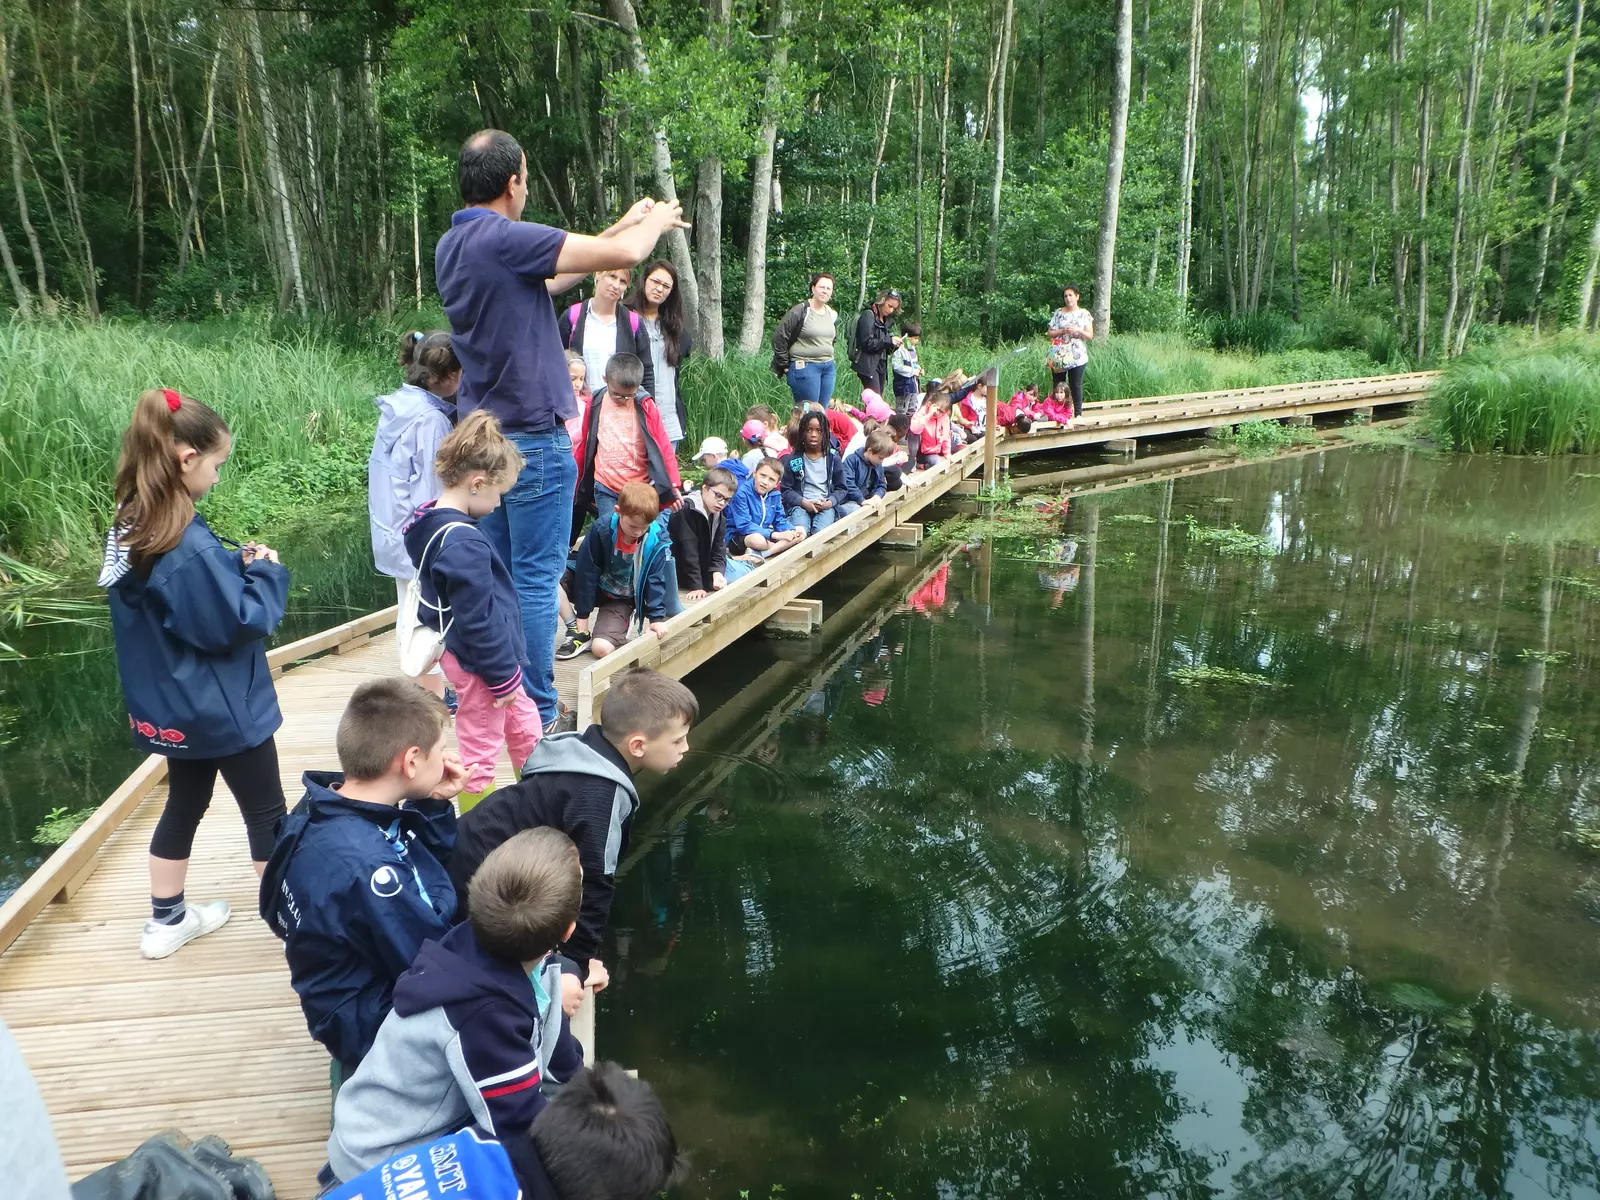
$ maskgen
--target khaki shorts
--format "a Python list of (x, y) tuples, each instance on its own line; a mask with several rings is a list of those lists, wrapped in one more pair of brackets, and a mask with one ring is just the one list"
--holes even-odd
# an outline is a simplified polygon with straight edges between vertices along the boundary
[(592, 618), (590, 630), (592, 638), (603, 639), (615, 647), (623, 646), (629, 639), (628, 633), (635, 608), (631, 599), (612, 596), (601, 591), (597, 598), (596, 610)]

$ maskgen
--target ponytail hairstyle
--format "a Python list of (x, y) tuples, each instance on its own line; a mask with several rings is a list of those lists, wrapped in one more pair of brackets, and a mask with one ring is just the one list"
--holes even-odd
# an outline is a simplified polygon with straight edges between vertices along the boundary
[(453, 349), (450, 332), (436, 331), (427, 334), (414, 330), (402, 335), (397, 361), (405, 370), (405, 383), (428, 390), (461, 369), (461, 365)]
[(436, 474), (445, 486), (454, 487), (475, 474), (480, 474), (495, 487), (513, 482), (525, 463), (523, 455), (501, 432), (498, 420), (489, 412), (480, 408), (462, 419), (455, 430), (440, 444), (435, 463)]
[(676, 269), (670, 261), (661, 260), (649, 263), (638, 276), (638, 280), (623, 302), (635, 312), (642, 312), (645, 302), (644, 285), (649, 276), (659, 269), (668, 273), (672, 280), (672, 290), (658, 308), (658, 318), (663, 336), (663, 348), (667, 364), (675, 368), (680, 365), (682, 357), (682, 338), (684, 327), (683, 301)]
[(117, 537), (136, 569), (176, 547), (195, 515), (195, 504), (183, 481), (176, 449), (185, 445), (204, 455), (217, 449), (231, 435), (228, 425), (212, 408), (169, 389), (153, 389), (141, 394), (123, 438), (114, 483)]

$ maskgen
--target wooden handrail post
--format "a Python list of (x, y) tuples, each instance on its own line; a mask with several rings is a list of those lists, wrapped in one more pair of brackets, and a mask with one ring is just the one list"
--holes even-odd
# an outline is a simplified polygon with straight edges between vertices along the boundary
[(986, 490), (993, 494), (998, 485), (996, 460), (997, 420), (997, 403), (998, 381), (989, 384), (986, 390), (986, 415), (984, 437), (983, 483)]

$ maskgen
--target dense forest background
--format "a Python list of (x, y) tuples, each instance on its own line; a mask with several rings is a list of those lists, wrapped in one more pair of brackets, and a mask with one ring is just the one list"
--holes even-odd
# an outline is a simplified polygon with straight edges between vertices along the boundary
[(1211, 314), (1218, 337), (1266, 348), (1291, 321), (1320, 322), (1324, 337), (1419, 362), (1456, 352), (1492, 324), (1592, 325), (1600, 250), (1600, 92), (1584, 0), (927, 0), (579, 0), (235, 0), (0, 0), (0, 244), (6, 300), (24, 314), (50, 310), (187, 319), (264, 306), (305, 314), (395, 312), (430, 297), (432, 246), (456, 205), (453, 159), (462, 139), (484, 125), (511, 130), (531, 156), (529, 217), (594, 232), (640, 194), (679, 195), (696, 227), (671, 247), (706, 350), (756, 347), (814, 269), (837, 273), (841, 308), (878, 286), (896, 286), (936, 329), (1004, 338), (1036, 332), (1067, 281), (1119, 331), (1175, 329)]

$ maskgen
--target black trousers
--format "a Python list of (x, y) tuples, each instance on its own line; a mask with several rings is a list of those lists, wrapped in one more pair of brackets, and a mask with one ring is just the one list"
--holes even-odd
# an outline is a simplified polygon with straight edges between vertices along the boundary
[(871, 389), (883, 397), (885, 384), (884, 367), (880, 364), (875, 371), (864, 371), (860, 368), (856, 368), (855, 372), (862, 385), (863, 389)]
[(245, 822), (252, 861), (265, 863), (274, 848), (278, 821), (287, 813), (286, 802), (279, 775), (279, 761), (273, 737), (242, 753), (213, 759), (169, 758), (168, 763), (169, 795), (149, 845), (152, 857), (182, 862), (190, 857), (195, 832), (212, 799), (216, 778), (219, 772), (238, 803)]
[(1083, 404), (1082, 397), (1082, 380), (1085, 369), (1085, 365), (1079, 365), (1063, 371), (1052, 371), (1053, 385), (1059, 385), (1063, 380), (1067, 381), (1073, 406), (1074, 416), (1081, 416)]

